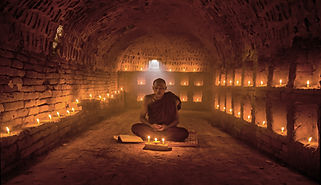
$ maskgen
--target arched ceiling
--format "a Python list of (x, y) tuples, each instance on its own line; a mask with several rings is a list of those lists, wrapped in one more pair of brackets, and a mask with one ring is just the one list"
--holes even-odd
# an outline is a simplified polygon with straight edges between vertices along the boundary
[(282, 51), (293, 47), (295, 41), (306, 42), (315, 41), (319, 43), (321, 36), (320, 16), (321, 1), (315, 0), (280, 1), (260, 0), (232, 0), (228, 1), (214, 0), (133, 0), (129, 1), (101, 0), (71, 0), (39, 1), (27, 0), (21, 1), (5, 0), (0, 3), (2, 34), (0, 41), (12, 49), (16, 50), (22, 48), (27, 51), (42, 53), (50, 52), (50, 44), (54, 39), (58, 25), (63, 25), (64, 33), (60, 41), (58, 49), (60, 54), (68, 60), (80, 60), (89, 59), (89, 63), (93, 63), (101, 67), (116, 65), (119, 56), (132, 44), (144, 37), (152, 37), (156, 39), (160, 39), (168, 35), (182, 35), (191, 40), (197, 40), (209, 53), (210, 62), (227, 65), (237, 63), (243, 60), (257, 60), (261, 57), (271, 57)]

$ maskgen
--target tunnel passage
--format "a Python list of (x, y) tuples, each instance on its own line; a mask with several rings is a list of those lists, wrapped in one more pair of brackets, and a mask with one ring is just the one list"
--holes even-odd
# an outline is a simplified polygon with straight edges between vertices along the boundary
[(90, 126), (85, 118), (98, 121), (103, 118), (107, 110), (140, 107), (142, 94), (151, 92), (150, 85), (153, 78), (160, 76), (167, 80), (169, 89), (179, 95), (183, 103), (183, 109), (208, 110), (212, 112), (213, 125), (221, 128), (261, 150), (287, 163), (306, 174), (319, 180), (320, 164), (320, 109), (321, 52), (320, 1), (295, 1), (291, 2), (258, 0), (210, 1), (155, 1), (151, 0), (123, 1), (87, 1), (83, 0), (49, 1), (35, 1), (25, 0), (17, 2), (4, 0), (0, 4), (1, 15), (0, 76), (1, 148), (2, 153), (1, 172), (12, 171), (18, 162), (40, 154), (53, 148), (60, 138), (74, 132), (76, 128), (86, 128)]

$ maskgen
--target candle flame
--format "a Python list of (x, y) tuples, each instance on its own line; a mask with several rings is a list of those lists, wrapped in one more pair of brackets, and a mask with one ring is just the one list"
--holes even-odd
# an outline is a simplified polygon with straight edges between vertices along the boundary
[(248, 116), (248, 120), (250, 120), (251, 116), (249, 114)]
[(232, 80), (230, 80), (230, 84), (232, 84)]
[(230, 112), (232, 112), (232, 109), (229, 109)]
[(68, 116), (70, 113), (70, 111), (68, 109), (67, 112)]
[(157, 141), (157, 138), (153, 139), (156, 141)]
[(115, 97), (113, 96), (115, 95), (111, 95), (111, 98)]
[(307, 87), (309, 87), (310, 83), (308, 79), (307, 82)]
[(77, 98), (76, 101), (77, 105), (79, 102), (79, 100)]
[(7, 133), (10, 134), (10, 129), (7, 127), (6, 126)]
[(52, 116), (49, 114), (48, 116), (51, 121), (52, 117)]
[(251, 81), (248, 81), (248, 86), (250, 86), (251, 85)]
[(38, 117), (37, 119), (36, 119), (38, 124), (40, 124), (40, 121)]
[(282, 134), (283, 133), (285, 128), (283, 126), (281, 129)]
[(57, 111), (57, 116), (60, 117), (60, 113), (58, 112)]
[(123, 87), (121, 87), (120, 90), (123, 91)]
[(140, 70), (141, 71), (144, 69), (141, 67)]
[(75, 110), (72, 106), (72, 112), (75, 112)]
[(236, 82), (237, 86), (239, 83), (238, 79)]
[(309, 137), (308, 140), (309, 144), (312, 140), (312, 137)]
[(240, 112), (238, 112), (238, 116), (240, 116)]
[(100, 100), (102, 98), (100, 94), (99, 97)]
[(166, 143), (165, 142), (165, 139), (163, 137), (162, 139), (162, 144)]
[(263, 81), (261, 81), (260, 84), (263, 85)]
[(217, 108), (219, 108), (219, 105), (216, 105)]
[(108, 92), (107, 94), (106, 94), (108, 98), (110, 95)]
[(169, 69), (170, 73), (172, 70), (173, 69)]
[(282, 79), (280, 79), (279, 83), (280, 81), (280, 85), (282, 85)]
[(223, 83), (224, 85), (226, 81), (224, 79)]
[(104, 101), (107, 99), (104, 97), (103, 100)]
[(264, 121), (263, 120), (262, 125), (265, 125), (266, 121)]
[(226, 109), (226, 107), (223, 107), (224, 112)]
[(92, 98), (92, 94), (89, 94), (90, 98)]

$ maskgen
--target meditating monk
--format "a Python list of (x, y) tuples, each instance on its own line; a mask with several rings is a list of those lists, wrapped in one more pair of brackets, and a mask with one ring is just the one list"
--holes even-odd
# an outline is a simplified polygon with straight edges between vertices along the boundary
[(164, 92), (167, 90), (166, 83), (164, 79), (159, 78), (153, 81), (153, 88), (154, 94), (150, 94), (145, 96), (143, 102), (142, 109), (140, 115), (140, 121), (143, 123), (137, 123), (132, 126), (132, 132), (136, 135), (140, 137), (145, 141), (149, 135), (152, 139), (156, 137), (160, 139), (163, 138), (170, 141), (183, 141), (187, 138), (189, 134), (186, 129), (181, 127), (177, 127), (179, 120), (178, 111), (181, 107), (181, 103), (180, 99), (176, 95), (171, 92)]

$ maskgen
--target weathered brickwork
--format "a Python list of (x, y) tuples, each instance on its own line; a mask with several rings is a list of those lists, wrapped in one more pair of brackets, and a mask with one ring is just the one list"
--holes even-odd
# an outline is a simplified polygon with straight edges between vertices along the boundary
[(92, 70), (84, 66), (56, 60), (47, 60), (40, 57), (38, 58), (25, 55), (12, 53), (12, 55), (4, 54), (12, 52), (5, 50), (1, 50), (0, 54), (1, 72), (0, 70), (1, 86), (0, 90), (1, 132), (6, 132), (6, 126), (13, 130), (18, 129), (36, 122), (36, 118), (44, 119), (48, 114), (67, 110), (70, 103), (75, 102), (76, 99), (84, 99), (89, 98), (89, 93), (94, 97), (101, 95), (106, 96), (106, 93), (116, 89), (117, 82), (116, 75), (111, 72), (104, 72), (97, 70)]

